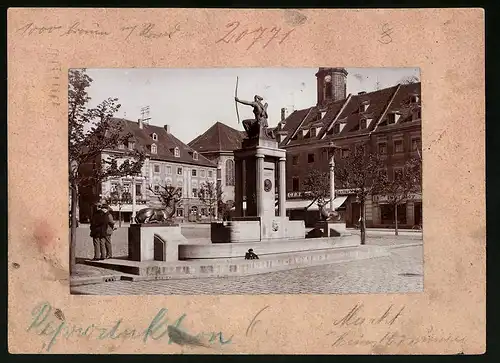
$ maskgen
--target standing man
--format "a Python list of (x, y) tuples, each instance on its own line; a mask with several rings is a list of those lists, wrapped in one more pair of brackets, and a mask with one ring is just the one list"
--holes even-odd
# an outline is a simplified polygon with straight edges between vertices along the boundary
[(103, 259), (107, 259), (112, 258), (112, 250), (111, 239), (114, 229), (115, 231), (114, 221), (112, 215), (112, 210), (107, 204), (103, 205), (104, 215), (104, 220), (103, 222), (105, 226), (104, 227), (105, 232), (104, 235), (105, 253), (104, 257), (100, 257)]
[(107, 217), (101, 205), (95, 205), (95, 210), (92, 216), (90, 227), (90, 235), (93, 239), (94, 251), (94, 256), (93, 260), (95, 261), (104, 259), (106, 255), (105, 237), (106, 235), (106, 223)]

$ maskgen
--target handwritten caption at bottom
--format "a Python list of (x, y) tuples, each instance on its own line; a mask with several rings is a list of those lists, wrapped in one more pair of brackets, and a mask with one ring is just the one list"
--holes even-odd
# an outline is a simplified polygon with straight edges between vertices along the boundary
[[(332, 347), (354, 346), (368, 346), (372, 348), (394, 346), (413, 346), (422, 344), (451, 343), (463, 344), (466, 338), (455, 335), (440, 336), (439, 334), (434, 334), (432, 327), (427, 330), (427, 334), (418, 336), (401, 333), (395, 326), (395, 322), (401, 319), (405, 310), (405, 306), (397, 308), (392, 304), (379, 315), (374, 317), (369, 317), (364, 314), (364, 304), (356, 304), (348, 313), (341, 318), (332, 322), (335, 329), (325, 334), (332, 339), (331, 344)], [(378, 334), (382, 333), (379, 337), (375, 338), (367, 336), (359, 331), (358, 327), (366, 326), (367, 325), (383, 327), (377, 330)]]
[(55, 309), (47, 302), (43, 302), (35, 307), (32, 312), (32, 322), (26, 330), (40, 336), (46, 336), (48, 340), (42, 344), (42, 350), (49, 352), (60, 340), (81, 339), (106, 341), (127, 340), (137, 340), (146, 343), (153, 341), (168, 340), (167, 344), (173, 344), (209, 347), (215, 345), (223, 346), (232, 342), (233, 336), (225, 338), (223, 332), (200, 332), (196, 334), (189, 334), (181, 325), (188, 315), (184, 314), (172, 320), (168, 318), (166, 308), (161, 308), (145, 329), (139, 329), (130, 326), (126, 327), (122, 317), (112, 325), (108, 327), (94, 324), (86, 325), (71, 324), (67, 319), (62, 320), (54, 313), (59, 309)]

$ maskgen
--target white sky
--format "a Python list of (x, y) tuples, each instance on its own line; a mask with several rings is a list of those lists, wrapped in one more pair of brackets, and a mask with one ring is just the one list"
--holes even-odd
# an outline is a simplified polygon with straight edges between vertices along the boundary
[[(170, 125), (172, 134), (186, 143), (205, 131), (218, 120), (234, 128), (243, 130), (243, 126), (238, 124), (234, 99), (236, 77), (239, 76), (238, 98), (251, 101), (255, 94), (261, 95), (268, 104), (269, 125), (274, 126), (280, 121), (280, 108), (293, 106), (297, 109), (306, 108), (316, 104), (316, 73), (319, 68), (218, 68), (196, 69), (174, 69), (152, 68), (130, 69), (87, 69), (87, 74), (94, 80), (88, 90), (91, 99), (89, 106), (93, 107), (108, 97), (116, 97), (122, 105), (120, 111), (114, 116), (136, 120), (141, 116), (140, 109), (144, 106), (150, 106), (151, 124), (162, 126), (166, 124)], [(415, 75), (420, 79), (420, 68), (345, 68), (348, 72), (347, 83), (347, 93), (369, 92), (375, 90), (377, 80), (382, 88), (393, 86), (403, 77)], [(253, 118), (252, 107), (238, 104), (240, 120)]]

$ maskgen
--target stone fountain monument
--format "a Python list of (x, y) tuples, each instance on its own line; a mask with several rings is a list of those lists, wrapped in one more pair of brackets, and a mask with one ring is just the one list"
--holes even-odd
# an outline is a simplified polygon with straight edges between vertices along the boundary
[[(192, 278), (208, 276), (225, 276), (254, 274), (316, 264), (340, 262), (388, 255), (378, 247), (359, 249), (359, 239), (354, 236), (333, 237), (330, 233), (325, 233), (323, 238), (307, 239), (304, 220), (291, 221), (286, 217), (285, 196), (285, 173), (286, 151), (281, 149), (267, 126), (267, 104), (263, 105), (261, 97), (255, 95), (254, 102), (235, 100), (253, 107), (255, 118), (242, 121), (248, 136), (243, 141), (241, 149), (235, 151), (235, 198), (236, 216), (229, 221), (211, 223), (211, 243), (191, 243), (182, 235), (180, 226), (169, 221), (169, 210), (159, 210), (147, 209), (139, 211), (135, 223), (129, 227), (129, 252), (127, 260), (115, 259), (100, 261), (87, 261), (88, 264), (114, 269), (125, 273), (154, 278)], [(328, 230), (339, 220), (331, 220), (336, 216), (333, 212), (324, 222), (323, 230)], [(245, 260), (244, 255), (250, 250), (255, 251), (261, 259)], [(276, 193), (278, 197), (278, 207), (276, 211)], [(134, 276), (121, 277), (134, 280)], [(247, 206), (243, 208), (244, 200)]]
[[(234, 152), (235, 160), (235, 215), (229, 223), (212, 223), (211, 228), (211, 238), (213, 243), (230, 243), (264, 241), (268, 241), (280, 239), (299, 239), (305, 237), (305, 228), (304, 221), (290, 221), (286, 216), (285, 198), (286, 194), (286, 174), (285, 170), (286, 158), (286, 151), (278, 147), (278, 143), (268, 129), (267, 116), (267, 104), (261, 105), (262, 97), (255, 95), (254, 102), (242, 101), (236, 98), (236, 101), (253, 107), (256, 118), (242, 121), (248, 136), (243, 140), (242, 148)], [(275, 205), (276, 193), (278, 197), (278, 208), (277, 212)], [(246, 199), (246, 210), (244, 214), (243, 203)]]

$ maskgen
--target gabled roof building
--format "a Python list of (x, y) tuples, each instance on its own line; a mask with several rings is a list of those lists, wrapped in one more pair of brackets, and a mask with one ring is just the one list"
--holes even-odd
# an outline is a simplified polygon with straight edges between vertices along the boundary
[(111, 205), (115, 218), (121, 217), (125, 222), (131, 221), (132, 213), (131, 196), (134, 192), (136, 196), (136, 212), (143, 208), (161, 206), (158, 197), (148, 190), (149, 185), (155, 190), (160, 190), (160, 186), (170, 185), (182, 188), (182, 206), (178, 208), (176, 217), (180, 221), (197, 218), (208, 218), (210, 212), (207, 207), (200, 202), (198, 192), (202, 184), (209, 181), (216, 182), (216, 165), (210, 160), (178, 139), (171, 133), (168, 124), (162, 127), (149, 124), (140, 119), (136, 121), (115, 118), (110, 121), (121, 126), (123, 134), (130, 134), (131, 136), (125, 143), (120, 145), (114, 150), (107, 150), (101, 154), (90, 168), (100, 167), (101, 162), (112, 155), (118, 158), (119, 163), (125, 161), (118, 156), (126, 150), (141, 150), (147, 155), (141, 171), (141, 175), (134, 177), (112, 178), (93, 186), (80, 189), (80, 221), (88, 221), (91, 215), (91, 205), (97, 201), (105, 199), (118, 190), (122, 190), (122, 200)]
[[(342, 160), (357, 145), (364, 144), (370, 151), (382, 154), (386, 162), (386, 171), (391, 178), (410, 157), (421, 157), (421, 94), (420, 83), (402, 84), (368, 93), (362, 92), (341, 98), (344, 87), (341, 83), (345, 74), (340, 68), (320, 68), (317, 74), (318, 96), (317, 104), (309, 108), (294, 111), (291, 115), (279, 124), (276, 132), (280, 147), (287, 151), (287, 198), (303, 198), (303, 182), (311, 167), (328, 172), (329, 164), (327, 148), (332, 143), (342, 149), (334, 159), (337, 166)], [(366, 204), (365, 217), (368, 227), (391, 227), (394, 223), (394, 212), (390, 206), (384, 203), (384, 196), (375, 196)], [(401, 226), (411, 228), (422, 224), (422, 203), (420, 194), (398, 209), (398, 220)], [(337, 190), (337, 195), (348, 195), (345, 204), (345, 219), (349, 228), (357, 224), (361, 212), (359, 206), (347, 190)], [(304, 218), (304, 210), (290, 211), (298, 218)], [(334, 78), (336, 84), (328, 86)]]

